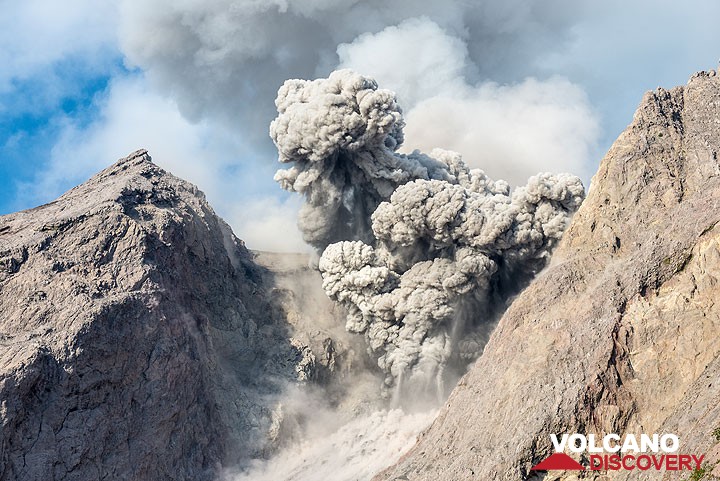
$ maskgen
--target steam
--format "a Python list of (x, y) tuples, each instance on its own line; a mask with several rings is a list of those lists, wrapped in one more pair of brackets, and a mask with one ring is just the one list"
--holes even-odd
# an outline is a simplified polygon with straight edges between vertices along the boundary
[(450, 382), (480, 353), (494, 319), (510, 297), (543, 267), (585, 193), (580, 179), (570, 174), (538, 174), (511, 193), (507, 182), (491, 180), (481, 169), (469, 169), (457, 153), (436, 149), (427, 155), (417, 151), (407, 155), (395, 152), (403, 142), (403, 116), (392, 92), (378, 88), (375, 81), (348, 70), (340, 70), (321, 80), (289, 80), (280, 88), (276, 102), (279, 114), (269, 129), (282, 163), (293, 163), (291, 168), (278, 171), (275, 178), (283, 188), (305, 195), (298, 224), (306, 241), (323, 253), (318, 264), (326, 294), (348, 310), (346, 329), (365, 336), (368, 347), (385, 376), (385, 391), (403, 396), (408, 392), (434, 392), (442, 399)]

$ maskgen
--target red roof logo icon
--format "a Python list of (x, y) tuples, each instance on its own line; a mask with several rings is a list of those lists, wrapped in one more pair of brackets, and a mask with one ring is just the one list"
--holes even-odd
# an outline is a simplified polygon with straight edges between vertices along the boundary
[(558, 470), (585, 470), (586, 468), (582, 465), (566, 454), (562, 453), (554, 453), (543, 461), (531, 468), (531, 470), (541, 471)]

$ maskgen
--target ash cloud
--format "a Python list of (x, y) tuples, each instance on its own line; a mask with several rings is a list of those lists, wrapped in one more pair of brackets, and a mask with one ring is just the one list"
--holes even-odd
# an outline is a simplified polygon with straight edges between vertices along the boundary
[[(440, 3), (426, 0), (315, 0), (311, 1), (191, 0), (180, 2), (157, 0), (151, 3), (138, 0), (121, 0), (120, 5), (120, 29), (118, 38), (129, 64), (142, 68), (153, 82), (176, 100), (184, 115), (191, 119), (213, 118), (242, 129), (244, 137), (250, 142), (262, 144), (265, 139), (265, 127), (275, 114), (270, 100), (285, 79), (325, 76), (338, 66), (338, 46), (414, 19), (427, 18), (458, 41), (452, 46), (465, 51), (472, 65), (463, 71), (471, 83), (490, 78), (504, 83), (526, 75), (538, 56), (572, 39), (571, 27), (587, 8), (565, 0), (551, 0), (541, 5), (523, 0), (509, 0), (501, 5), (487, 0), (472, 2), (453, 0)], [(394, 50), (393, 38), (386, 38), (375, 56), (376, 63), (392, 66), (392, 57), (383, 54)], [(421, 43), (424, 51), (435, 50), (432, 37)], [(364, 72), (365, 65), (349, 64), (344, 56), (341, 63)], [(414, 77), (414, 82), (424, 82), (423, 77)]]
[(541, 173), (530, 178), (527, 184), (512, 191), (507, 182), (491, 180), (482, 170), (469, 168), (458, 153), (436, 149), (427, 154), (416, 151), (406, 155), (396, 151), (403, 142), (404, 119), (393, 93), (379, 88), (375, 81), (346, 69), (316, 81), (289, 80), (280, 88), (276, 102), (279, 114), (269, 130), (279, 152), (279, 161), (293, 165), (275, 174), (280, 186), (305, 196), (298, 224), (306, 240), (322, 253), (318, 264), (326, 294), (348, 310), (346, 329), (365, 336), (370, 352), (385, 375), (385, 393), (395, 392), (399, 399), (411, 393), (435, 393), (440, 399), (469, 362), (479, 355), (496, 316), (510, 297), (542, 268), (585, 194), (581, 179), (569, 174)]
[(306, 202), (300, 210), (299, 225), (305, 240), (320, 251), (333, 242), (349, 239), (359, 239), (371, 242), (370, 216), (382, 201), (388, 198), (398, 186), (415, 179), (447, 178), (447, 165), (420, 152), (405, 155), (394, 152), (403, 142), (403, 117), (393, 92), (379, 88), (374, 80), (348, 70), (333, 72), (328, 78), (313, 81), (289, 80), (280, 88), (276, 102), (278, 117), (271, 123), (270, 134), (278, 150), (280, 162), (293, 164), (290, 168), (278, 171), (274, 178), (284, 189), (305, 195)]

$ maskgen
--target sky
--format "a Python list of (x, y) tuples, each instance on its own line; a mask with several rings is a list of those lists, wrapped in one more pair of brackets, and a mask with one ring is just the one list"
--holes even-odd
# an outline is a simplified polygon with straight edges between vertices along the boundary
[(146, 147), (157, 164), (201, 187), (214, 207), (252, 249), (283, 251), (307, 251), (294, 223), (301, 200), (281, 190), (272, 177), (280, 165), (267, 129), (275, 114), (275, 94), (286, 78), (321, 78), (338, 68), (349, 68), (376, 79), (380, 87), (395, 91), (406, 116), (404, 152), (440, 147), (460, 152), (468, 164), (521, 186), (531, 174), (544, 171), (576, 173), (588, 184), (606, 150), (628, 123), (645, 90), (683, 85), (694, 71), (718, 68), (720, 53), (720, 3), (713, 0), (675, 1), (653, 0), (589, 2), (562, 0), (447, 0), (443, 2), (410, 0), (71, 0), (0, 1), (0, 215), (44, 204), (134, 150)]

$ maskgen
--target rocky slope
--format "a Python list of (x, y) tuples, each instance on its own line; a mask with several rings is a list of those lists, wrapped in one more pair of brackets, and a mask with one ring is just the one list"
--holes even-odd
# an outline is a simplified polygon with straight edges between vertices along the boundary
[(300, 381), (309, 381), (319, 389), (317, 393), (328, 406), (350, 414), (380, 406), (378, 391), (381, 379), (376, 372), (376, 364), (367, 354), (367, 349), (361, 337), (348, 333), (343, 325), (347, 314), (341, 307), (330, 300), (322, 289), (322, 279), (317, 269), (311, 266), (313, 259), (307, 254), (278, 253), (253, 251), (253, 261), (261, 268), (261, 274), (273, 306), (291, 327), (291, 343), (303, 356), (296, 366), (297, 375)]
[[(517, 298), (501, 320), (482, 356), (454, 391), (438, 418), (404, 459), (376, 479), (429, 480), (516, 480), (532, 478), (529, 468), (552, 453), (549, 433), (677, 433), (683, 453), (709, 453), (709, 467), (718, 460), (719, 447), (712, 431), (720, 425), (720, 292), (720, 163), (720, 79), (714, 71), (695, 74), (685, 87), (649, 92), (642, 101), (631, 124), (610, 149), (593, 180), (591, 190), (553, 258), (552, 264)], [(623, 471), (591, 474), (601, 479), (627, 476), (631, 479), (687, 478), (688, 473)], [(551, 471), (544, 479), (573, 479), (571, 472)]]
[[(171, 480), (213, 480), (221, 467), (270, 452), (289, 423), (276, 397), (285, 384), (313, 377), (327, 359), (296, 338), (285, 308), (272, 300), (272, 275), (252, 261), (252, 255), (214, 213), (196, 187), (168, 174), (152, 163), (146, 152), (139, 150), (48, 205), (0, 218), (0, 480)], [(334, 352), (341, 351), (326, 334)]]

